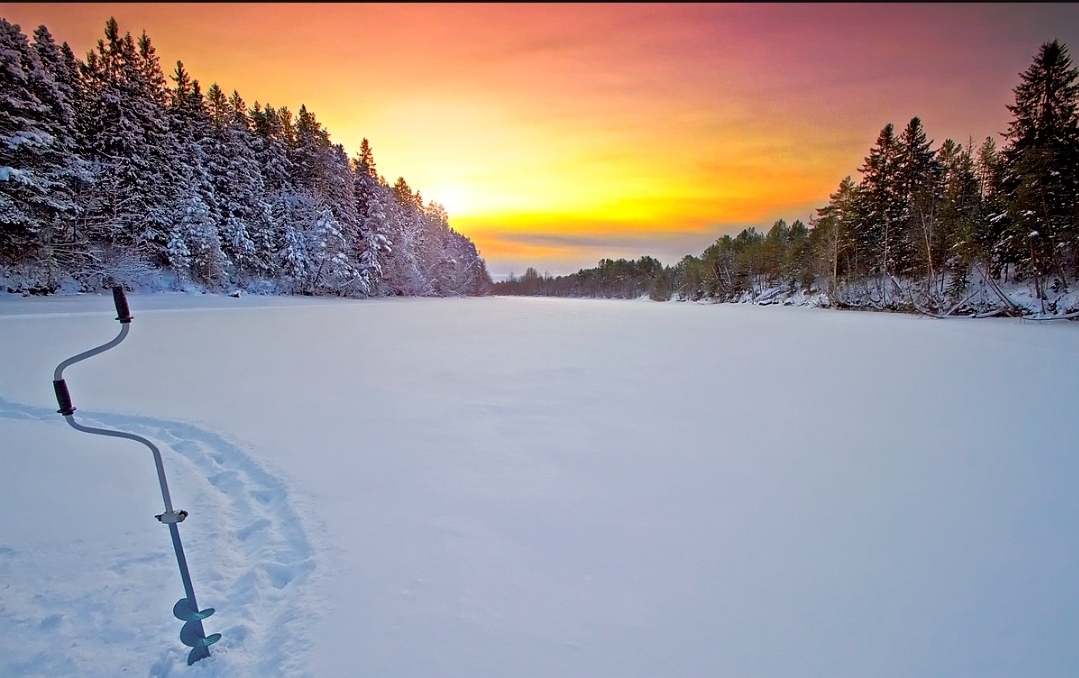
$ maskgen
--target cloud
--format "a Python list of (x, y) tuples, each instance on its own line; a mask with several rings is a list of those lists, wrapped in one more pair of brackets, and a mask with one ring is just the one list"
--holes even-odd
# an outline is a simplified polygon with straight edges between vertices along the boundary
[(662, 232), (640, 233), (582, 234), (556, 234), (541, 232), (513, 232), (500, 234), (499, 238), (504, 242), (543, 247), (576, 249), (604, 247), (622, 249), (644, 249), (659, 243), (700, 238), (702, 233), (694, 231), (666, 231)]

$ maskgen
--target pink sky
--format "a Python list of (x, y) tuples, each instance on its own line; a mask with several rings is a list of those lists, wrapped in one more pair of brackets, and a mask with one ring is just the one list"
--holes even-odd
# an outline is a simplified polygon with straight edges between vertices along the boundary
[(946, 138), (979, 141), (1006, 130), (1013, 88), (1043, 42), (1055, 38), (1079, 49), (1079, 5), (949, 5), (302, 5), (6, 4), (0, 14), (29, 33), (42, 22), (82, 57), (102, 34), (105, 21), (115, 15), (123, 32), (148, 31), (168, 72), (179, 58), (204, 87), (214, 82), (253, 101), (298, 109), (303, 102), (352, 155), (369, 138), (381, 173), (391, 182), (402, 175), (427, 198), (445, 203), (454, 227), (474, 239), (495, 276), (530, 265), (556, 274), (571, 272), (607, 257), (652, 255), (671, 265), (685, 254), (697, 254), (718, 236), (752, 225), (766, 230), (776, 218), (807, 220), (846, 175), (854, 175), (881, 127), (919, 116), (937, 145)]

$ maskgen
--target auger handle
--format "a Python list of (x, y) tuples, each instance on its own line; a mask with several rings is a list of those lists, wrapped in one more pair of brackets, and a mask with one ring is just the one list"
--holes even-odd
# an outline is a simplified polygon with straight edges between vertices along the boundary
[(114, 286), (112, 290), (114, 302), (118, 316), (116, 319), (123, 324), (127, 324), (131, 322), (132, 318), (124, 290), (122, 286)]
[(76, 408), (73, 405), (69, 390), (65, 380), (62, 379), (53, 381), (54, 390), (59, 408), (58, 413), (67, 416), (73, 414)]

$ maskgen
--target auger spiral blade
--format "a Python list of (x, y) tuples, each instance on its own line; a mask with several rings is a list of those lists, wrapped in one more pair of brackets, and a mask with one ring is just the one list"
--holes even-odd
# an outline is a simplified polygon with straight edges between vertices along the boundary
[(178, 600), (173, 609), (174, 616), (182, 621), (196, 621), (204, 619), (214, 614), (215, 608), (209, 608), (200, 611), (193, 607), (186, 597)]
[(207, 648), (221, 639), (221, 633), (216, 633), (209, 636), (205, 635), (201, 620), (193, 620), (185, 623), (181, 630), (180, 635), (181, 642), (187, 646), (193, 648), (189, 656), (189, 665), (202, 658), (209, 656), (209, 652)]

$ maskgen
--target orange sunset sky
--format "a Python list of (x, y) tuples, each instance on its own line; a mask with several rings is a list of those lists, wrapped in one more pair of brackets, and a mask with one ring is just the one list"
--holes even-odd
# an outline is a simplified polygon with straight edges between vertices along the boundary
[(720, 235), (752, 226), (765, 230), (778, 218), (807, 220), (846, 175), (854, 175), (882, 126), (920, 116), (936, 146), (948, 137), (977, 144), (1006, 130), (1013, 88), (1043, 42), (1056, 38), (1079, 51), (1079, 5), (678, 5), (36, 4), (4, 3), (0, 15), (29, 33), (41, 23), (82, 58), (102, 35), (106, 19), (115, 15), (122, 32), (148, 32), (168, 74), (179, 58), (206, 90), (212, 82), (248, 101), (297, 109), (304, 103), (351, 156), (368, 137), (380, 171), (391, 183), (398, 177), (448, 209), (452, 226), (474, 240), (495, 279), (527, 266), (560, 275), (595, 265), (600, 258), (652, 256), (673, 265), (685, 254), (698, 254)]

